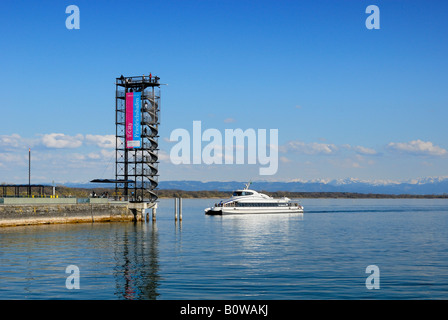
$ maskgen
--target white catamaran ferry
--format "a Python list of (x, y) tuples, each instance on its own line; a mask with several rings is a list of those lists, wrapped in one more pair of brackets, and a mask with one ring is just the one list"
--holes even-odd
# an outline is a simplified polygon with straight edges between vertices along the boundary
[(275, 199), (265, 194), (252, 190), (248, 189), (251, 183), (248, 183), (243, 190), (238, 190), (234, 191), (232, 197), (219, 203), (215, 203), (213, 207), (205, 209), (205, 214), (212, 215), (240, 214), (279, 213), (303, 213), (303, 207), (298, 203), (293, 203), (290, 199), (286, 197), (278, 199)]

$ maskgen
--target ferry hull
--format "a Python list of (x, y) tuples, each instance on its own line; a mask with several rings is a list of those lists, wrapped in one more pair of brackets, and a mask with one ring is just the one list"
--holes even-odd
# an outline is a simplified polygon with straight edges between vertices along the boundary
[(222, 207), (214, 207), (205, 209), (205, 214), (210, 215), (225, 215), (248, 214), (275, 214), (280, 213), (278, 214), (285, 213), (303, 213), (303, 209), (296, 207), (289, 207), (272, 209), (262, 208), (258, 209), (254, 208), (246, 208), (232, 207), (228, 208)]

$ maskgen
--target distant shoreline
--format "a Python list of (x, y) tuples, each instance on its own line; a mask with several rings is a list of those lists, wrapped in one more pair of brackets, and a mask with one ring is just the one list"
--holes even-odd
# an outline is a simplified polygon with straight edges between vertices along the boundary
[[(345, 192), (301, 192), (279, 191), (272, 191), (260, 190), (259, 192), (264, 193), (275, 198), (286, 197), (293, 199), (309, 198), (354, 199), (448, 199), (448, 193), (440, 194), (389, 194), (367, 193)], [(156, 191), (160, 199), (169, 198), (192, 198), (190, 199), (201, 198), (207, 199), (214, 198), (219, 198), (223, 199), (228, 198), (232, 195), (232, 191), (207, 190), (189, 191), (178, 189), (160, 189)], [(91, 197), (93, 192), (100, 198), (104, 195), (113, 196), (114, 192), (114, 188), (78, 188), (74, 187), (56, 186), (56, 194), (60, 197), (70, 197), (87, 198)], [(13, 196), (12, 190), (10, 190), (7, 196)], [(44, 196), (50, 196), (49, 193)], [(25, 194), (20, 196), (27, 196)]]
[[(448, 194), (438, 195), (424, 195), (402, 194), (395, 195), (393, 194), (370, 194), (346, 192), (298, 192), (276, 191), (272, 192), (266, 191), (260, 191), (261, 193), (265, 193), (275, 198), (282, 197), (286, 197), (295, 199), (306, 198), (326, 198), (361, 199), (448, 199)], [(232, 194), (232, 192), (218, 191), (195, 191), (173, 190), (163, 189), (158, 191), (159, 198), (194, 198), (229, 198)]]

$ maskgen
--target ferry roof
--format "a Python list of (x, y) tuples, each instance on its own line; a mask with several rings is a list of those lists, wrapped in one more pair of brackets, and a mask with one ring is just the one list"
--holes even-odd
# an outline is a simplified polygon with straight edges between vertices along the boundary
[[(238, 189), (233, 192), (232, 197), (224, 201), (226, 203), (234, 201), (243, 202), (249, 202), (253, 201), (262, 202), (281, 202), (287, 201), (291, 200), (285, 197), (279, 199), (275, 199), (263, 193), (260, 193), (254, 190), (248, 189)], [(236, 193), (240, 193), (239, 195)]]

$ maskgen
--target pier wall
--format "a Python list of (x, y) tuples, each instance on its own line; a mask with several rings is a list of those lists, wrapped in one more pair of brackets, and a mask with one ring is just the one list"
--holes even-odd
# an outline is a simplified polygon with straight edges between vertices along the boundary
[(139, 215), (136, 216), (128, 207), (128, 202), (110, 201), (106, 199), (84, 199), (78, 203), (77, 198), (42, 199), (40, 198), (2, 198), (0, 201), (0, 227), (9, 226), (34, 225), (39, 224), (101, 222), (122, 221), (131, 221), (142, 219)]

